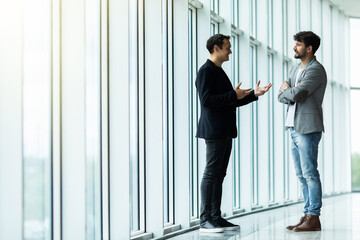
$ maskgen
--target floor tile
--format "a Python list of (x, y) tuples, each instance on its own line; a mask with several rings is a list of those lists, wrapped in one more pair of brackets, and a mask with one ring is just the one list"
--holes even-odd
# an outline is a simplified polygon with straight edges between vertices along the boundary
[(253, 214), (229, 220), (232, 222), (241, 226), (241, 231), (227, 231), (223, 233), (217, 233), (209, 234), (201, 233), (197, 230), (180, 235), (169, 239), (174, 240), (252, 240), (351, 240), (360, 240), (360, 193), (352, 193), (323, 199), (323, 203), (322, 212), (320, 218), (322, 225), (322, 231), (310, 232), (295, 232), (287, 230), (286, 226), (298, 222), (302, 215), (299, 211), (302, 207), (303, 203), (293, 205)]

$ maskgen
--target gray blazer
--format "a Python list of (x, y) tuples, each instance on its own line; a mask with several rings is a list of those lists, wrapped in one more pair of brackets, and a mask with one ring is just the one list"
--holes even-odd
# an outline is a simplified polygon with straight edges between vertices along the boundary
[(306, 134), (316, 132), (320, 132), (324, 131), (323, 118), (322, 104), (327, 83), (327, 76), (324, 67), (313, 57), (307, 64), (299, 77), (298, 84), (301, 84), (295, 87), (296, 76), (301, 64), (300, 63), (292, 68), (289, 74), (289, 80), (288, 80), (290, 87), (283, 92), (279, 91), (278, 95), (278, 99), (280, 103), (288, 104), (287, 112), (290, 104), (298, 103), (297, 104), (295, 112), (294, 125), (295, 131), (302, 134)]

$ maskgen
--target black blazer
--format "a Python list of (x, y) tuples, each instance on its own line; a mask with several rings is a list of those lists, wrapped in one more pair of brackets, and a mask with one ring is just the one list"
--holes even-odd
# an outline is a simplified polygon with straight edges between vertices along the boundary
[(198, 124), (196, 137), (208, 139), (225, 138), (229, 137), (233, 138), (237, 138), (236, 115), (236, 107), (242, 106), (258, 99), (254, 94), (254, 91), (242, 99), (238, 100), (234, 89), (228, 77), (221, 67), (217, 67), (212, 61), (207, 60), (205, 64), (199, 69), (195, 83), (200, 101), (201, 113)]

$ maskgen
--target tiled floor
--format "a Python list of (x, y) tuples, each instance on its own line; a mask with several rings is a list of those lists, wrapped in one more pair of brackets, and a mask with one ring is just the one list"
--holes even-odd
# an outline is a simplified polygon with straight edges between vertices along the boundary
[(341, 240), (360, 239), (360, 193), (352, 193), (323, 199), (322, 214), (320, 218), (322, 225), (322, 231), (314, 232), (302, 232), (298, 233), (284, 229), (287, 225), (297, 223), (302, 215), (301, 211), (303, 203), (249, 215), (230, 220), (231, 222), (241, 225), (241, 231), (228, 231), (224, 233), (220, 233), (207, 234), (201, 233), (197, 230), (171, 238), (171, 240), (235, 240), (239, 239), (254, 240), (309, 240), (315, 239), (332, 240)]

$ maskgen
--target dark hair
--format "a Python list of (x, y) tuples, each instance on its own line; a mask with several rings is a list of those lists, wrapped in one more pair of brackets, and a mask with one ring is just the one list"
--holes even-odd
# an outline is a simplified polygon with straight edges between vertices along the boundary
[(223, 40), (226, 39), (230, 40), (230, 36), (225, 35), (221, 34), (216, 34), (212, 36), (207, 40), (207, 42), (206, 46), (211, 55), (214, 51), (214, 46), (217, 45), (221, 50), (223, 45)]
[(320, 46), (321, 38), (311, 31), (302, 31), (294, 35), (294, 40), (299, 42), (303, 42), (304, 43), (306, 47), (311, 46), (312, 46), (312, 51), (315, 55), (315, 53)]

